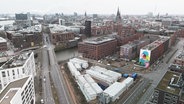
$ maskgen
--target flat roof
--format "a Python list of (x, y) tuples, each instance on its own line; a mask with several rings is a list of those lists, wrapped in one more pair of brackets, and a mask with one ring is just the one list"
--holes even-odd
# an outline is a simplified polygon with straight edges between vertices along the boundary
[[(15, 81), (8, 84), (8, 86), (6, 86), (6, 87), (0, 94), (0, 102), (2, 98), (7, 94), (8, 94), (9, 91), (13, 88), (22, 88), (25, 83), (28, 79), (30, 77), (26, 77)], [(13, 97), (12, 96), (12, 98), (13, 98)], [(10, 98), (10, 100), (11, 100), (11, 99)], [(7, 103), (6, 102), (6, 104), (7, 104)]]
[(7, 40), (1, 37), (0, 38), (0, 43), (8, 42), (7, 41)]
[(179, 95), (181, 89), (177, 87), (175, 87), (169, 86), (170, 83), (172, 78), (174, 78), (173, 84), (174, 83), (176, 83), (179, 79), (180, 81), (180, 78), (181, 74), (176, 72), (171, 71), (167, 71), (166, 73), (159, 83), (156, 88), (157, 89), (170, 93), (177, 95)]
[(155, 41), (150, 44), (147, 45), (142, 48), (142, 49), (153, 50), (154, 49), (169, 39), (169, 37), (161, 36), (163, 37), (161, 37)]
[(5, 61), (5, 65), (4, 63), (0, 68), (0, 70), (5, 69), (17, 67), (19, 67), (23, 65), (24, 65), (25, 62), (29, 57), (31, 53), (29, 52), (25, 53), (24, 53), (13, 57), (6, 62)]
[(16, 93), (17, 93), (18, 89), (12, 89), (8, 91), (8, 92), (0, 103), (3, 104), (10, 104), (11, 99), (13, 98)]
[(84, 40), (83, 42), (90, 44), (99, 44), (110, 41), (115, 40), (115, 38), (109, 37), (94, 37), (96, 38), (92, 38)]

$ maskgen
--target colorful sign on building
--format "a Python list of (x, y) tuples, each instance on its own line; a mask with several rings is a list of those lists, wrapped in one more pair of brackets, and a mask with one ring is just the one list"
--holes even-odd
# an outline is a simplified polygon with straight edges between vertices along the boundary
[(140, 52), (139, 62), (141, 66), (145, 66), (147, 69), (149, 67), (150, 57), (151, 53), (150, 50), (147, 50), (141, 49)]

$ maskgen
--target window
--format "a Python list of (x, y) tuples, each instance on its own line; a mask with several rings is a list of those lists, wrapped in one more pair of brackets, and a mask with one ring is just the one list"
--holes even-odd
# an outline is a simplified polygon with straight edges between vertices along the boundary
[(6, 77), (5, 71), (2, 71), (2, 76), (5, 77)]
[(24, 67), (22, 70), (23, 75), (25, 72)]
[(17, 69), (17, 73), (19, 74), (19, 69)]
[(9, 75), (9, 71), (7, 71), (8, 77)]
[(13, 69), (12, 71), (13, 75), (15, 75), (15, 71)]

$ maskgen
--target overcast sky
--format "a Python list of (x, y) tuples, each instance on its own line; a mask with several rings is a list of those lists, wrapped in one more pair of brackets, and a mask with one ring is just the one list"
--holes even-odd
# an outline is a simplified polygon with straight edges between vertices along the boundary
[(115, 14), (119, 6), (121, 14), (147, 14), (148, 12), (152, 12), (155, 14), (159, 14), (157, 13), (163, 14), (167, 14), (165, 13), (172, 14), (179, 14), (183, 15), (184, 13), (184, 0), (0, 0), (0, 14), (3, 13), (24, 13), (26, 12), (35, 13), (35, 12), (44, 14), (47, 13), (57, 13), (55, 12), (67, 14), (72, 14), (76, 12), (80, 14), (84, 14), (85, 10), (88, 14), (98, 13), (96, 14)]

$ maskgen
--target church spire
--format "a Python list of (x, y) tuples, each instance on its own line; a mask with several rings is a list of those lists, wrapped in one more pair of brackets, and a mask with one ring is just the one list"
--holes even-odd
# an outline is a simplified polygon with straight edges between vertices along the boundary
[(120, 15), (119, 6), (118, 8), (116, 18), (116, 22), (119, 23), (121, 23), (121, 13)]

